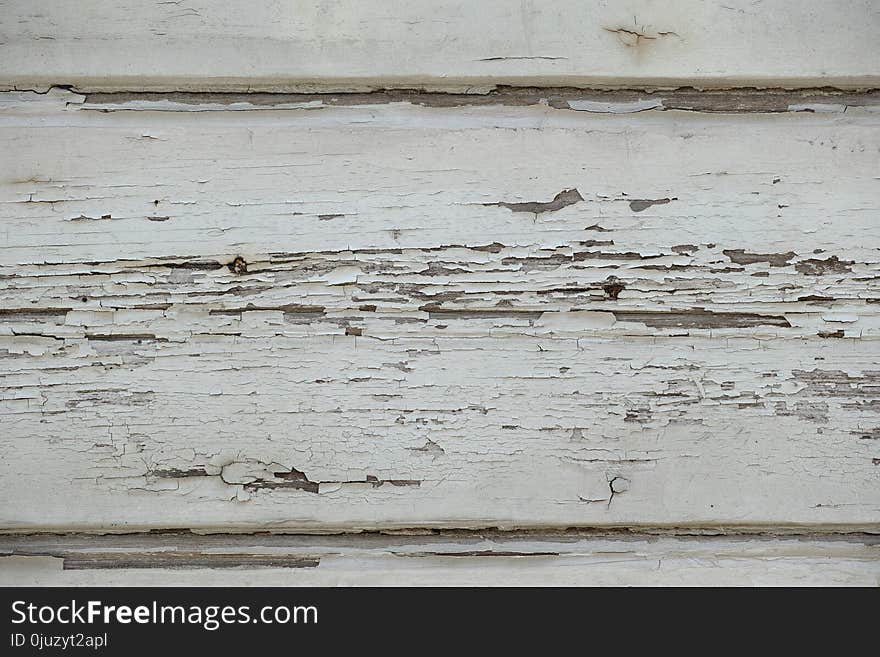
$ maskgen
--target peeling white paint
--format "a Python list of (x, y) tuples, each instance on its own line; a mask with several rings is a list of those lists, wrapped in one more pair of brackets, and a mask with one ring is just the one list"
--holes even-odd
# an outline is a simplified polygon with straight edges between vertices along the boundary
[(878, 385), (878, 115), (855, 108), (843, 113), (574, 112), (539, 104), (442, 107), (393, 102), (260, 111), (161, 111), (122, 99), (107, 113), (75, 94), (56, 90), (47, 95), (12, 93), (0, 98), (0, 139), (15, 156), (0, 162), (0, 406), (6, 450), (0, 468), (1, 526), (9, 530), (132, 530), (173, 527), (307, 531), (416, 527), (678, 526), (803, 525), (875, 529), (880, 521)]
[(621, 114), (632, 113), (655, 109), (663, 109), (663, 100), (658, 98), (624, 102), (602, 102), (582, 100), (572, 100), (567, 103), (572, 110), (603, 113)]

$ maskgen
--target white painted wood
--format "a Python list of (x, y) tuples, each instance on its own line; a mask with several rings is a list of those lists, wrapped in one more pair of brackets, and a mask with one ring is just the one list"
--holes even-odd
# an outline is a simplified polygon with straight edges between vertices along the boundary
[(0, 500), (0, 528), (95, 529), (200, 528), (314, 530), (407, 527), (802, 525), (876, 528), (880, 522), (878, 383), (878, 121), (872, 107), (831, 107), (831, 111), (727, 114), (651, 110), (628, 114), (558, 109), (546, 104), (436, 107), (399, 103), (334, 106), (311, 100), (296, 109), (209, 106), (120, 99), (115, 105), (57, 90), (49, 94), (11, 93), (0, 98), (0, 169)]
[(657, 586), (661, 585), (788, 586), (877, 586), (880, 582), (880, 561), (876, 536), (745, 537), (604, 536), (539, 535), (522, 537), (495, 534), (490, 536), (392, 537), (366, 536), (340, 537), (172, 537), (139, 536), (98, 539), (94, 537), (0, 538), (0, 583), (7, 586), (355, 586), (483, 586), (506, 585), (537, 586)]
[(1, 0), (0, 5), (0, 89), (41, 89), (66, 83), (82, 90), (110, 89), (221, 90), (406, 87), (460, 87), (474, 90), (494, 85), (653, 86), (813, 86), (876, 87), (880, 81), (880, 10), (874, 0), (676, 0), (664, 3), (647, 0), (420, 0), (363, 2), (356, 0), (188, 0), (158, 1), (128, 0)]

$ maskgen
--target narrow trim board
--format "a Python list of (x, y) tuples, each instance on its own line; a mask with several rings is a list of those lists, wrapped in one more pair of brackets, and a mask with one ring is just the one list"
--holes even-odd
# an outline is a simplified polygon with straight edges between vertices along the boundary
[(10, 586), (83, 585), (162, 586), (166, 585), (245, 586), (431, 585), (438, 586), (503, 585), (542, 586), (613, 585), (787, 585), (876, 586), (880, 581), (880, 536), (863, 534), (761, 535), (692, 535), (553, 531), (549, 532), (447, 532), (410, 536), (371, 534), (339, 536), (222, 535), (198, 536), (183, 534), (112, 536), (0, 536), (0, 581)]
[(405, 2), (364, 2), (357, 0), (306, 0), (297, 2), (214, 0), (163, 1), (111, 0), (65, 3), (54, 0), (1, 0), (0, 5), (0, 89), (45, 89), (52, 85), (70, 84), (81, 90), (306, 91), (311, 89), (356, 90), (396, 87), (486, 89), (498, 85), (583, 86), (812, 87), (874, 88), (880, 81), (876, 56), (880, 46), (880, 8), (870, 0), (763, 0), (681, 0), (660, 3), (647, 0), (555, 0), (551, 2), (495, 0), (409, 0)]

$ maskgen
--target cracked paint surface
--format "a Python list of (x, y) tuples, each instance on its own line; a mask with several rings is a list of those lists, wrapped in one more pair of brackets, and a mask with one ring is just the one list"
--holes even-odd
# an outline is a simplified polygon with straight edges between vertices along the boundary
[(361, 102), (239, 110), (222, 101), (207, 113), (188, 103), (157, 107), (152, 100), (93, 98), (55, 89), (48, 94), (10, 93), (0, 97), (0, 139), (14, 155), (0, 163), (0, 406), (6, 450), (0, 464), (3, 528), (126, 529), (179, 527), (271, 529), (615, 525), (815, 524), (875, 527), (880, 520), (878, 308), (878, 119), (872, 106), (849, 105), (846, 112), (793, 112), (764, 107), (736, 113), (669, 109), (622, 114), (535, 103), (455, 104), (386, 101), (368, 95)]

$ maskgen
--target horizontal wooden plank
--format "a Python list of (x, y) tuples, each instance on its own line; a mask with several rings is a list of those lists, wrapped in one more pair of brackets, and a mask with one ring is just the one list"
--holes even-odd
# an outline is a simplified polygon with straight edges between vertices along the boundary
[(510, 0), (408, 0), (404, 2), (359, 2), (355, 0), (302, 0), (297, 2), (212, 0), (185, 1), (95, 0), (67, 3), (50, 0), (1, 0), (0, 5), (0, 89), (44, 89), (51, 85), (72, 85), (81, 90), (159, 89), (244, 90), (368, 89), (390, 87), (434, 87), (478, 90), (497, 85), (650, 86), (809, 86), (876, 87), (880, 81), (880, 10), (873, 0), (842, 0), (832, 3), (815, 0), (681, 0), (659, 3), (648, 0), (557, 0), (553, 2), (514, 2)]
[(412, 536), (193, 536), (181, 535), (98, 537), (0, 537), (0, 582), (8, 586), (172, 586), (189, 585), (214, 586), (420, 586), (520, 585), (525, 586), (646, 585), (694, 585), (877, 586), (880, 582), (880, 558), (877, 536), (862, 535), (766, 536), (695, 536), (568, 533), (505, 534), (501, 533)]
[(231, 528), (348, 529), (421, 526), (794, 525), (877, 527), (880, 520), (878, 386), (878, 121), (876, 107), (816, 103), (813, 111), (722, 113), (648, 110), (624, 115), (543, 103), (443, 107), (407, 102), (285, 103), (251, 112), (240, 106), (53, 94), (7, 94), (0, 103), (0, 142), (9, 154), (0, 164), (0, 414), (3, 423), (0, 527), (43, 529)]

